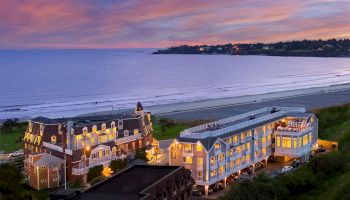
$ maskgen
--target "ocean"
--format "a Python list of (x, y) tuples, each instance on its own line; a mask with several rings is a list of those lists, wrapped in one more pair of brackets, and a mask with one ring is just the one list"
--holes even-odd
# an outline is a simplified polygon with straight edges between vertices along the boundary
[(116, 110), (134, 107), (139, 100), (145, 106), (197, 101), (209, 99), (223, 98), (299, 89), (350, 83), (350, 58), (277, 57), (265, 56), (198, 55), (154, 55), (150, 54), (156, 49), (115, 49), (111, 50), (0, 50), (0, 119), (15, 118), (30, 118), (38, 116), (55, 117), (69, 117), (81, 114), (101, 111)]

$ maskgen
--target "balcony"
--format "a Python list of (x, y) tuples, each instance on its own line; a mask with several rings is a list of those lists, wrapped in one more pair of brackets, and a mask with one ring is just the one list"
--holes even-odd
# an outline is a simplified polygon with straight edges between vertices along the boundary
[(311, 145), (309, 144), (306, 145), (302, 147), (294, 148), (289, 148), (277, 147), (275, 150), (275, 155), (280, 156), (284, 156), (299, 157), (311, 151)]
[(288, 128), (279, 128), (275, 131), (276, 135), (280, 135), (284, 136), (282, 135), (289, 136), (301, 136), (312, 131), (313, 129), (313, 127), (309, 127), (301, 129), (299, 128), (290, 128), (286, 127)]
[(134, 135), (128, 136), (121, 138), (115, 140), (115, 144), (119, 144), (126, 143), (136, 140), (142, 137), (141, 134), (138, 134)]

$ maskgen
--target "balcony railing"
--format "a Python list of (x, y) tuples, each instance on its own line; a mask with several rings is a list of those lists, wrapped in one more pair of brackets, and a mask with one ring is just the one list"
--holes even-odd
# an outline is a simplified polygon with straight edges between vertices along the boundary
[(300, 136), (310, 132), (313, 130), (313, 127), (309, 126), (311, 127), (308, 127), (298, 132), (291, 131), (285, 130), (277, 130), (275, 131), (276, 135), (280, 135), (295, 136)]
[(115, 140), (115, 143), (118, 144), (125, 143), (136, 140), (142, 137), (142, 135), (140, 134), (135, 134), (137, 135), (128, 136), (121, 138)]
[(309, 144), (302, 147), (294, 148), (289, 148), (277, 147), (275, 150), (275, 154), (278, 155), (289, 155), (300, 156), (306, 153), (311, 151), (311, 147)]

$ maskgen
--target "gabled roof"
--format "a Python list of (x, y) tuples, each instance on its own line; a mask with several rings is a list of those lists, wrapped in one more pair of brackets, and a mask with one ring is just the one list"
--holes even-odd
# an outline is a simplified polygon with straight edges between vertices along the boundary
[(35, 162), (35, 165), (40, 166), (44, 166), (48, 167), (57, 166), (59, 164), (64, 162), (64, 160), (52, 155), (47, 153), (43, 153), (43, 154), (40, 159)]

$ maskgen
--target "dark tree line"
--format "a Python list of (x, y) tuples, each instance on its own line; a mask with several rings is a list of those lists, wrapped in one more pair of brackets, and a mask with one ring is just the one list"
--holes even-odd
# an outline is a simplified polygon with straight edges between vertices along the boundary
[(219, 54), (242, 55), (260, 55), (283, 56), (292, 56), (325, 57), (339, 57), (343, 56), (345, 57), (350, 56), (350, 39), (330, 39), (328, 40), (300, 40), (283, 42), (271, 43), (241, 43), (235, 44), (213, 45), (209, 46), (205, 45), (198, 46), (191, 46), (185, 45), (174, 47), (169, 48), (156, 51), (154, 54)]

